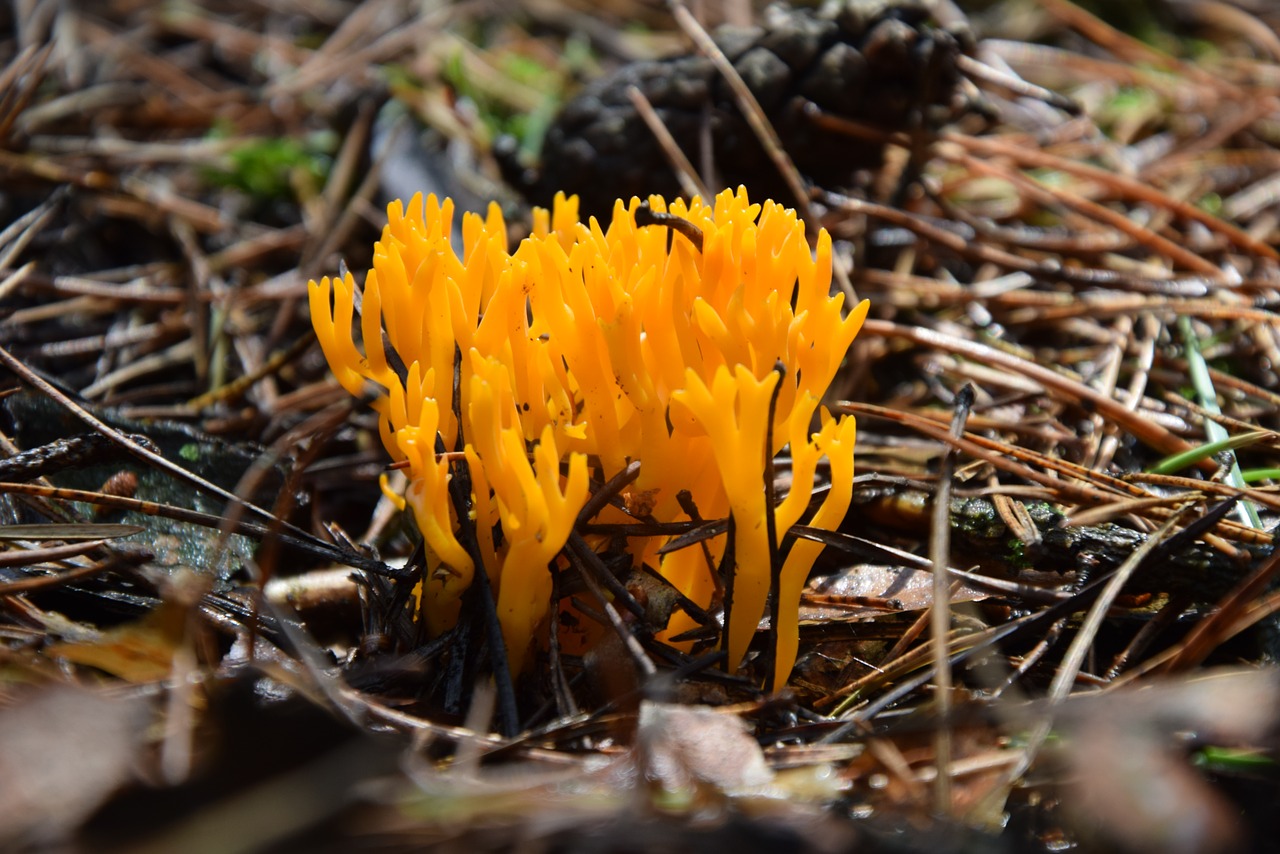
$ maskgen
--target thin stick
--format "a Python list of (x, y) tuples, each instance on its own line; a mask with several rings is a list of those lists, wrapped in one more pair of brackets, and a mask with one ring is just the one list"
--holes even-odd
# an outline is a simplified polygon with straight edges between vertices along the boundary
[(766, 505), (766, 533), (768, 544), (770, 571), (770, 624), (768, 634), (768, 652), (764, 663), (766, 675), (765, 690), (772, 693), (780, 687), (776, 684), (776, 667), (779, 633), (781, 580), (782, 564), (780, 560), (776, 513), (777, 502), (776, 495), (774, 452), (774, 428), (778, 399), (783, 381), (786, 376), (786, 365), (781, 361), (777, 361), (773, 369), (778, 378), (770, 398), (766, 426), (764, 481), (763, 485)]
[(54, 401), (92, 429), (119, 445), (137, 458), (149, 463), (206, 493), (213, 494), (245, 509), (304, 540), (324, 543), (308, 532), (286, 521), (276, 518), (274, 514), (179, 466), (102, 421), (33, 371), (4, 348), (0, 346), (0, 362), (23, 380)]
[[(476, 528), (478, 522), (470, 517), (472, 487), (469, 465), (464, 461), (452, 463), (448, 487), (449, 496), (458, 518), (459, 539), (471, 558), (474, 566), (472, 583), (465, 594), (477, 598), (487, 644), (490, 667), (497, 696), (499, 729), (505, 737), (513, 737), (521, 730), (513, 676), (509, 663), (509, 656), (497, 611), (494, 586), (481, 553)], [(446, 450), (442, 435), (437, 431), (435, 439), (435, 451), (440, 454)], [(455, 345), (455, 385), (457, 381), (456, 369), (460, 355)], [(459, 428), (457, 440), (462, 445), (466, 439)], [(455, 388), (454, 401), (460, 398)]]
[(627, 487), (637, 479), (641, 470), (641, 461), (634, 460), (615, 475), (600, 489), (590, 496), (579, 513), (575, 527), (587, 524), (607, 505)]
[[(1117, 596), (1136, 570), (1174, 528), (1184, 512), (1194, 505), (1188, 503), (1143, 544), (1131, 554), (1121, 566), (1106, 582), (1069, 647), (1051, 683), (1047, 698), (1051, 709), (1068, 696), (1101, 625)], [(1033, 763), (1051, 730), (1053, 718), (1050, 712), (1036, 723), (1018, 762), (1005, 771), (1002, 780), (1012, 782), (1022, 776)], [(992, 791), (1001, 790), (1005, 787), (993, 787)]]
[(278, 372), (281, 368), (301, 355), (316, 342), (303, 335), (297, 339), (285, 349), (277, 351), (254, 370), (241, 376), (222, 386), (188, 401), (184, 406), (198, 412), (220, 401), (227, 401), (237, 398), (261, 380)]
[[(950, 723), (952, 674), (949, 664), (948, 638), (951, 620), (950, 606), (951, 582), (949, 576), (951, 487), (955, 464), (955, 445), (947, 445), (941, 460), (931, 519), (930, 556), (933, 578), (933, 600), (930, 608), (931, 628), (936, 690), (936, 706), (940, 722), (935, 734), (936, 771), (934, 791), (937, 812), (944, 815), (950, 814), (952, 801), (950, 778), (952, 747)], [(958, 439), (963, 435), (966, 421), (973, 404), (975, 395), (972, 385), (966, 384), (956, 396), (955, 409), (950, 430), (952, 437)]]
[(627, 88), (627, 94), (641, 118), (654, 136), (672, 168), (683, 192), (687, 195), (700, 197), (705, 201), (710, 201), (712, 196), (692, 165), (648, 99), (638, 87), (632, 85)]
[(951, 159), (974, 174), (994, 177), (1010, 182), (1034, 200), (1045, 206), (1060, 204), (1125, 234), (1153, 253), (1198, 274), (1215, 283), (1224, 279), (1224, 275), (1216, 266), (1170, 239), (1163, 237), (1119, 212), (1061, 187), (1049, 188), (1040, 182), (1020, 172), (1000, 167), (971, 155), (962, 154)]
[[(100, 562), (55, 574), (30, 578), (11, 582), (0, 583), (0, 596), (8, 596), (60, 585), (115, 568), (116, 563), (112, 561)], [(96, 547), (106, 541), (87, 544)]]
[(1161, 190), (1142, 181), (1119, 174), (1085, 162), (1071, 160), (1013, 140), (987, 137), (977, 137), (950, 131), (940, 134), (940, 140), (955, 143), (969, 151), (989, 157), (1007, 156), (1026, 167), (1054, 169), (1082, 178), (1096, 181), (1136, 201), (1145, 202), (1175, 215), (1201, 224), (1212, 231), (1223, 235), (1235, 245), (1246, 251), (1274, 260), (1280, 260), (1280, 252), (1236, 226), (1183, 200), (1174, 198)]
[(814, 234), (819, 230), (819, 224), (797, 169), (756, 98), (740, 75), (709, 34), (680, 0), (668, 0), (667, 5), (681, 29), (693, 40), (699, 51), (711, 61), (729, 86), (740, 110), (793, 195), (801, 217)]
[[(1124, 404), (1085, 385), (1062, 375), (1051, 369), (982, 344), (924, 328), (906, 326), (883, 320), (868, 319), (863, 326), (863, 334), (888, 338), (905, 338), (921, 345), (936, 347), (1017, 373), (1039, 383), (1048, 389), (1060, 393), (1089, 406), (1126, 429), (1147, 445), (1166, 454), (1180, 453), (1190, 449), (1191, 445), (1151, 419), (1141, 417), (1130, 411)], [(1212, 461), (1207, 461), (1212, 470)]]
[(601, 606), (609, 622), (646, 678), (651, 678), (657, 673), (656, 668), (618, 612), (596, 579), (596, 574), (588, 569), (586, 565), (594, 556), (598, 561), (598, 557), (580, 537), (570, 538), (568, 551), (579, 565), (579, 575)]
[(635, 616), (641, 620), (646, 618), (645, 610), (622, 582), (613, 575), (597, 554), (587, 543), (580, 533), (572, 531), (567, 542), (569, 550), (579, 558), (583, 575), (590, 574), (596, 582), (603, 584), (613, 594), (615, 601), (620, 602)]
[(106, 538), (86, 541), (74, 542), (61, 545), (29, 549), (17, 549), (0, 552), (0, 568), (31, 566), (35, 564), (63, 560), (83, 554), (107, 543)]
[[(227, 519), (221, 516), (138, 499), (109, 495), (103, 493), (33, 484), (0, 481), (0, 494), (10, 493), (106, 506), (210, 528), (216, 530), (227, 524)], [(395, 568), (355, 552), (346, 551), (309, 534), (302, 537), (276, 532), (266, 526), (255, 523), (238, 521), (230, 528), (233, 533), (259, 538), (277, 537), (284, 543), (332, 561), (387, 577), (405, 579), (411, 577), (407, 571)]]
[(1018, 76), (961, 53), (957, 57), (957, 66), (959, 70), (975, 79), (1004, 89), (1015, 96), (1033, 98), (1075, 116), (1080, 115), (1082, 111), (1080, 104), (1068, 97), (1025, 80)]
[(12, 262), (43, 229), (51, 219), (67, 194), (63, 191), (54, 193), (49, 199), (16, 219), (0, 233), (0, 269), (9, 268)]
[[(700, 51), (711, 61), (730, 87), (739, 108), (794, 197), (799, 214), (812, 234), (817, 234), (821, 227), (799, 173), (776, 132), (754, 95), (716, 43), (680, 0), (668, 0), (667, 4), (679, 26), (694, 42)], [(846, 309), (856, 305), (859, 300), (842, 261), (833, 257), (833, 275), (847, 300)]]

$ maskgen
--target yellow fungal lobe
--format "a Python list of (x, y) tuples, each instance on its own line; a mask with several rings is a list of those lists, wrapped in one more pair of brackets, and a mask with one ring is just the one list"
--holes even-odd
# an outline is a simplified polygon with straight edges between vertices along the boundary
[[(651, 210), (684, 218), (702, 233), (700, 250), (693, 230), (636, 226), (637, 199), (616, 203), (609, 224), (579, 222), (576, 199), (557, 198), (552, 211), (535, 211), (532, 234), (511, 251), (502, 214), (493, 204), (485, 217), (466, 214), (455, 246), (452, 201), (420, 196), (392, 204), (364, 284), (361, 317), (355, 318), (356, 284), (351, 276), (309, 282), (310, 308), (318, 340), (338, 382), (353, 395), (374, 389), (382, 439), (394, 460), (407, 462), (406, 500), (427, 545), (423, 614), (433, 634), (449, 628), (476, 569), (459, 536), (461, 522), (474, 523), (479, 558), (492, 582), (511, 667), (518, 672), (552, 611), (550, 563), (557, 560), (588, 498), (590, 477), (604, 482), (637, 459), (642, 470), (628, 493), (660, 522), (687, 520), (677, 495), (687, 491), (702, 519), (734, 517), (734, 586), (727, 641), (730, 668), (740, 665), (765, 609), (771, 582), (770, 556), (782, 545), (768, 540), (767, 461), (789, 444), (794, 476), (790, 494), (774, 509), (778, 538), (806, 514), (818, 463), (828, 459), (834, 485), (808, 524), (834, 528), (849, 506), (855, 429), (852, 417), (833, 418), (818, 406), (867, 314), (865, 301), (846, 315), (842, 295), (831, 296), (831, 240), (823, 231), (812, 250), (794, 212), (770, 201), (753, 205), (743, 189), (720, 193), (713, 202), (648, 199)], [(715, 566), (726, 552), (727, 535), (659, 557), (665, 537), (630, 538), (633, 562), (654, 567), (694, 602), (712, 608)], [(781, 565), (775, 685), (784, 683), (796, 659), (800, 589), (822, 546), (798, 539)], [(449, 488), (463, 465), (472, 491), (461, 521)], [(677, 612), (667, 636), (692, 628), (692, 618)], [(606, 507), (601, 518), (623, 520), (621, 511)], [(822, 426), (809, 434), (816, 414)]]

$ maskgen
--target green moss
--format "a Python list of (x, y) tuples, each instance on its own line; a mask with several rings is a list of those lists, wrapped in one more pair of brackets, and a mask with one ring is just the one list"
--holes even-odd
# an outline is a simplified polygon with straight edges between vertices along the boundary
[(1031, 564), (1030, 558), (1027, 556), (1025, 543), (1020, 539), (1015, 537), (1011, 537), (1005, 542), (1006, 552), (1005, 558), (1010, 565), (1017, 569), (1025, 569), (1030, 568)]
[(952, 503), (952, 524), (957, 531), (971, 537), (981, 539), (997, 539), (1006, 535), (1008, 529), (989, 501), (969, 499)]
[[(269, 201), (292, 197), (298, 184), (309, 184), (317, 190), (323, 186), (332, 164), (332, 155), (337, 147), (337, 136), (331, 132), (308, 134), (304, 138), (284, 137), (249, 138), (226, 154), (227, 165), (204, 169), (204, 179), (212, 184), (238, 189), (258, 200)], [(209, 134), (213, 139), (231, 137), (230, 129), (219, 125)]]
[(501, 92), (477, 84), (467, 72), (461, 53), (456, 53), (445, 62), (441, 72), (442, 76), (458, 95), (474, 104), (479, 118), (490, 138), (495, 139), (501, 136), (513, 136), (518, 142), (521, 155), (534, 156), (541, 148), (543, 139), (563, 100), (567, 82), (564, 72), (524, 55), (509, 52), (492, 58), (501, 77), (515, 85), (543, 93), (545, 97), (531, 110), (517, 109), (505, 100)]
[(1196, 203), (1197, 207), (1214, 216), (1221, 216), (1223, 209), (1223, 199), (1217, 192), (1210, 192), (1200, 197)]

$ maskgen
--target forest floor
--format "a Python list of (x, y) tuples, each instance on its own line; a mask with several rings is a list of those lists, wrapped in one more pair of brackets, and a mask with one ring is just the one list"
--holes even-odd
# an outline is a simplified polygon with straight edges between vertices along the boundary
[[(439, 640), (422, 636), (403, 575), (417, 537), (378, 485), (389, 464), (373, 413), (334, 381), (311, 327), (306, 282), (348, 268), (362, 281), (392, 200), (431, 191), (475, 212), (498, 199), (514, 234), (528, 233), (527, 193), (555, 171), (542, 147), (560, 109), (587, 83), (632, 61), (699, 52), (668, 6), (643, 0), (145, 2), (28, 0), (0, 6), (0, 781), (0, 847), (15, 851), (686, 850), (696, 845), (747, 851), (1266, 850), (1280, 834), (1280, 622), (1273, 538), (1280, 497), (1280, 13), (1262, 0), (1146, 0), (1107, 20), (1065, 0), (987, 2), (941, 21), (937, 45), (962, 46), (947, 116), (911, 112), (905, 128), (814, 116), (876, 155), (848, 187), (814, 180), (782, 201), (834, 236), (838, 287), (872, 305), (827, 402), (859, 419), (854, 504), (802, 595), (800, 659), (784, 690), (761, 690), (772, 634), (763, 627), (741, 672), (723, 673), (715, 636), (673, 650), (630, 614), (583, 656), (547, 648), (508, 690), (487, 681), (482, 614)], [(742, 0), (689, 5), (705, 26), (767, 20)], [(760, 186), (798, 187), (786, 163)], [(612, 609), (579, 591), (582, 614)], [(863, 80), (869, 100), (893, 81)], [(582, 180), (612, 194), (608, 173)]]

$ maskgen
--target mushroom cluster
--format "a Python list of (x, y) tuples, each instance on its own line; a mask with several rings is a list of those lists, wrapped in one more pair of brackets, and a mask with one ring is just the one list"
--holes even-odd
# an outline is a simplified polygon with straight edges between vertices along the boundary
[[(819, 406), (868, 310), (865, 301), (845, 316), (842, 295), (831, 296), (831, 240), (823, 231), (812, 251), (794, 212), (772, 202), (752, 204), (743, 189), (719, 194), (712, 205), (651, 197), (640, 221), (672, 223), (679, 228), (637, 226), (638, 199), (616, 203), (608, 227), (578, 221), (576, 198), (557, 197), (552, 211), (535, 212), (533, 233), (509, 252), (507, 226), (497, 207), (462, 218), (461, 257), (453, 248), (453, 202), (429, 197), (393, 203), (361, 295), (351, 275), (309, 283), (313, 325), (330, 366), (344, 389), (361, 396), (373, 384), (384, 446), (408, 471), (407, 502), (423, 535), (429, 562), (422, 610), (433, 634), (451, 626), (475, 571), (472, 554), (459, 540), (459, 511), (474, 521), (479, 556), (492, 583), (511, 668), (518, 672), (553, 604), (550, 566), (564, 547), (593, 488), (639, 460), (640, 474), (623, 495), (626, 510), (607, 505), (595, 521), (626, 521), (628, 512), (661, 522), (732, 517), (731, 529), (697, 547), (664, 552), (669, 536), (629, 538), (633, 565), (649, 565), (700, 607), (712, 607), (718, 564), (732, 562), (732, 599), (726, 636), (729, 668), (739, 666), (765, 610), (774, 574), (778, 570), (776, 685), (782, 685), (796, 660), (800, 590), (822, 546), (808, 539), (777, 543), (799, 521), (824, 529), (836, 526), (850, 503), (855, 427), (852, 417), (833, 418)], [(790, 492), (770, 510), (769, 462), (788, 445), (792, 472)], [(825, 456), (833, 486), (810, 513), (815, 471)], [(449, 484), (463, 466), (470, 485), (469, 506), (450, 500)], [(695, 624), (678, 612), (665, 631), (672, 637)]]

